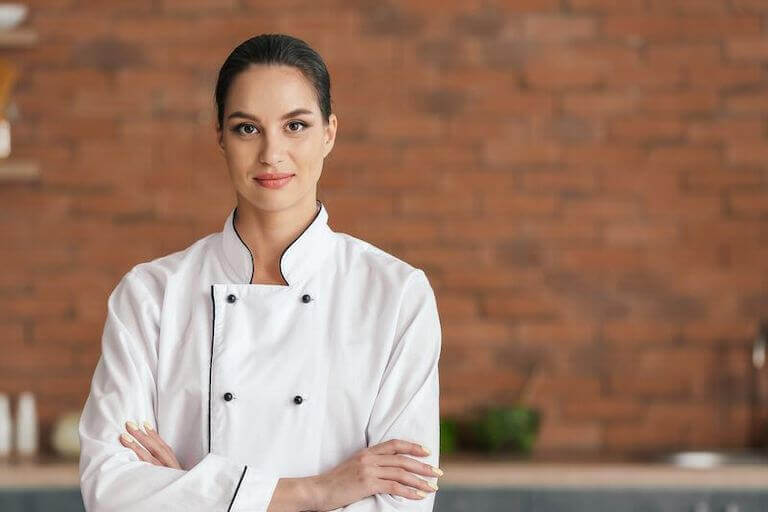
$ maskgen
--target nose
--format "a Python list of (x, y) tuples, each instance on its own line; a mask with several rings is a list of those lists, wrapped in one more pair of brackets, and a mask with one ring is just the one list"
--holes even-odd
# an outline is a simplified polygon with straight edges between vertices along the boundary
[(273, 135), (267, 136), (265, 132), (265, 135), (262, 139), (262, 143), (259, 152), (259, 161), (264, 164), (276, 168), (284, 159), (284, 150), (282, 142), (278, 135)]

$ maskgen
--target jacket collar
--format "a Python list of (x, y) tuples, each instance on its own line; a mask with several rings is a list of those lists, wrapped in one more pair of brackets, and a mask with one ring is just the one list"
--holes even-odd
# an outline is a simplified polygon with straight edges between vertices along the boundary
[[(316, 199), (318, 209), (312, 221), (283, 252), (280, 259), (280, 269), (283, 276), (289, 286), (303, 281), (314, 273), (322, 264), (325, 256), (330, 252), (333, 232), (328, 225), (328, 213), (324, 203)], [(238, 283), (250, 284), (253, 277), (253, 259), (249, 249), (236, 230), (234, 222), (237, 210), (235, 205), (225, 221), (222, 233), (222, 245), (224, 257), (232, 270)]]

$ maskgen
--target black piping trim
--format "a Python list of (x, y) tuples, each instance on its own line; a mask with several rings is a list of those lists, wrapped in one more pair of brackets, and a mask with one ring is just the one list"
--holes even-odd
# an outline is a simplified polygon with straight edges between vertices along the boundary
[(242, 482), (246, 473), (248, 466), (246, 465), (243, 470), (243, 471), (239, 480), (232, 499), (226, 512), (230, 512)]
[(251, 266), (252, 268), (251, 275), (247, 284), (251, 284), (253, 280), (254, 270), (255, 265), (254, 264), (253, 255), (250, 249), (239, 234), (235, 225), (235, 220), (237, 213), (237, 207), (235, 207), (235, 213), (232, 219), (232, 225), (235, 232), (241, 242), (246, 249), (249, 253), (251, 260)]
[(211, 408), (212, 386), (212, 368), (214, 347), (215, 327), (215, 308), (214, 285), (211, 285), (212, 316), (212, 325), (211, 350), (209, 368), (209, 383), (208, 406), (208, 451), (211, 452)]
[[(283, 251), (280, 257), (279, 270), (284, 281), (289, 284), (282, 271), (282, 261), (284, 256), (287, 251), (307, 230), (314, 222), (317, 218), (322, 208), (322, 204), (320, 200), (315, 200), (318, 207), (317, 211), (311, 222), (302, 231)], [(251, 260), (252, 269), (250, 278), (248, 284), (251, 284), (253, 280), (254, 268), (253, 254), (252, 253), (239, 234), (235, 226), (235, 219), (237, 212), (237, 208), (236, 206), (232, 222), (234, 230), (244, 247), (248, 250)]]

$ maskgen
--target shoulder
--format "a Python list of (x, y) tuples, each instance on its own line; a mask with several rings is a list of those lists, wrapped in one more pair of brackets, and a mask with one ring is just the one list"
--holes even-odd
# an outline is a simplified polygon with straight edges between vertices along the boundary
[(390, 285), (388, 289), (397, 288), (404, 290), (415, 287), (432, 290), (429, 280), (424, 270), (386, 251), (370, 242), (361, 239), (346, 233), (335, 232), (338, 241), (339, 251), (339, 262), (344, 272), (362, 274), (368, 283), (372, 281)]
[(221, 233), (212, 233), (197, 240), (185, 248), (168, 254), (134, 264), (120, 279), (112, 293), (115, 294), (120, 293), (160, 304), (169, 282), (179, 273), (180, 269), (195, 266), (195, 261), (203, 259), (209, 252), (213, 243)]

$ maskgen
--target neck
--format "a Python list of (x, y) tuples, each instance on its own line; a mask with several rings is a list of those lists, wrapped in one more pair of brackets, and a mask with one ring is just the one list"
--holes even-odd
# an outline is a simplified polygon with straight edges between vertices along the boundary
[(318, 207), (315, 197), (311, 196), (289, 207), (280, 210), (272, 211), (260, 209), (238, 195), (235, 225), (238, 233), (252, 254), (254, 267), (252, 283), (275, 284), (287, 284), (283, 278), (280, 268), (280, 258), (285, 250), (307, 227), (315, 217)]

